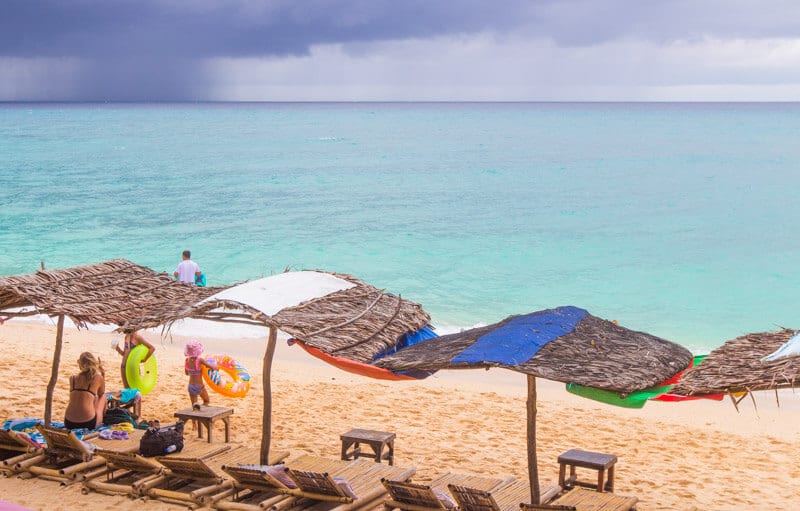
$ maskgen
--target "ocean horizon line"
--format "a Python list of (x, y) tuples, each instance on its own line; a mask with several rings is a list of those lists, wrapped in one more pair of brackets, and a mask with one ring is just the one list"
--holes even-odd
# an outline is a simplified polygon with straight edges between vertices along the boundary
[(697, 101), (653, 100), (556, 100), (552, 101), (540, 100), (456, 100), (452, 101), (444, 100), (0, 100), (0, 105), (57, 104), (92, 105), (138, 104), (177, 105), (210, 104), (237, 105), (260, 104), (340, 104), (344, 105), (375, 104), (390, 104), (406, 105), (410, 104), (453, 105), (488, 104), (507, 105), (640, 105), (799, 105), (800, 101), (751, 100), (745, 101), (715, 101), (701, 100)]

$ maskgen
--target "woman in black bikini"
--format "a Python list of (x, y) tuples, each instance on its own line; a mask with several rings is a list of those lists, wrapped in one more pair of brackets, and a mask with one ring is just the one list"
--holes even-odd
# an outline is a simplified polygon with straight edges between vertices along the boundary
[(84, 352), (79, 356), (78, 363), (81, 373), (70, 376), (70, 393), (64, 421), (66, 429), (77, 429), (81, 428), (94, 429), (101, 424), (106, 402), (104, 379), (104, 370), (101, 363), (92, 353)]

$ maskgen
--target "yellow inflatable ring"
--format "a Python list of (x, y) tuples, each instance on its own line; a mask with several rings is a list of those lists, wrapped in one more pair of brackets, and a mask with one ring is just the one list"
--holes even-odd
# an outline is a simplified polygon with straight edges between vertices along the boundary
[(137, 388), (143, 396), (148, 394), (155, 388), (157, 377), (157, 363), (154, 355), (149, 358), (146, 362), (142, 362), (148, 352), (147, 346), (141, 345), (136, 345), (129, 353), (125, 362), (125, 382), (128, 388)]
[(250, 376), (246, 369), (234, 359), (227, 355), (210, 355), (204, 357), (206, 361), (212, 364), (216, 363), (217, 369), (212, 369), (204, 366), (202, 375), (204, 380), (209, 387), (216, 392), (225, 396), (237, 398), (244, 397), (250, 389)]

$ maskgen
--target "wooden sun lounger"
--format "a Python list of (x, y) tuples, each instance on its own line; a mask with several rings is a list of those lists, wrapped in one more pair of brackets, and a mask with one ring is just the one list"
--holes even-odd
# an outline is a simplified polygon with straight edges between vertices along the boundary
[[(288, 490), (287, 493), (300, 499), (293, 505), (309, 511), (351, 511), (375, 505), (388, 494), (382, 480), (407, 481), (415, 473), (415, 469), (380, 464), (370, 460), (360, 458), (352, 461), (342, 469), (330, 474), (299, 470), (289, 467), (287, 473), (297, 485), (297, 489)], [(355, 498), (349, 496), (333, 481), (333, 477), (344, 479), (352, 488)]]
[[(54, 480), (67, 484), (88, 479), (104, 473), (106, 459), (94, 455), (94, 449), (79, 439), (71, 430), (55, 428), (38, 425), (37, 428), (46, 440), (47, 444), (42, 453), (16, 464), (14, 468), (16, 472), (26, 472), (31, 475)], [(140, 438), (143, 434), (143, 430), (134, 430), (127, 440), (106, 440), (91, 436), (91, 440), (94, 447), (121, 452), (134, 452), (138, 450)]]
[(436, 493), (448, 494), (448, 485), (456, 485), (486, 492), (495, 491), (513, 482), (514, 478), (495, 478), (453, 473), (447, 473), (428, 484), (408, 483), (386, 479), (383, 483), (389, 493), (389, 497), (384, 503), (385, 509), (399, 509), (407, 511), (441, 511), (447, 509)]
[(7, 473), (13, 473), (16, 464), (39, 454), (42, 452), (42, 448), (34, 445), (23, 437), (16, 431), (0, 429), (0, 471)]
[[(267, 509), (271, 511), (295, 510), (316, 511), (351, 511), (375, 504), (387, 493), (380, 480), (387, 478), (406, 480), (414, 474), (414, 469), (385, 465), (362, 459), (343, 461), (306, 455), (287, 463), (286, 474), (298, 488), (290, 488), (258, 467), (237, 467), (227, 466), (223, 468), (235, 479), (234, 488), (236, 492), (232, 501), (218, 501), (214, 507), (222, 510), (255, 511)], [(349, 483), (355, 495), (355, 499), (345, 494), (332, 478), (342, 478)]]
[(520, 507), (522, 511), (576, 511), (576, 508), (573, 506), (564, 505), (546, 504), (540, 504), (536, 505), (530, 504), (522, 504)]
[(576, 487), (554, 500), (548, 505), (543, 505), (535, 506), (528, 504), (523, 504), (519, 507), (524, 511), (560, 510), (579, 511), (629, 511), (635, 509), (638, 498), (619, 495), (609, 492), (600, 492), (580, 487)]
[[(531, 498), (530, 485), (528, 481), (515, 480), (509, 484), (491, 492), (449, 483), (448, 488), (461, 511), (518, 511), (521, 503), (529, 502)], [(562, 489), (556, 485), (543, 492), (540, 499), (543, 503), (553, 499)]]
[(21, 437), (19, 432), (11, 430), (0, 429), (0, 449), (6, 450), (26, 452), (37, 449), (32, 443)]
[[(216, 509), (224, 510), (247, 511), (258, 511), (275, 506), (280, 502), (288, 499), (292, 502), (298, 500), (285, 493), (289, 488), (266, 472), (265, 467), (257, 465), (245, 465), (241, 466), (225, 465), (221, 469), (233, 478), (233, 485), (231, 493), (232, 500), (219, 500), (215, 505)], [(335, 473), (343, 468), (348, 462), (307, 455), (303, 455), (290, 463), (295, 469), (331, 473)]]
[[(95, 478), (83, 482), (82, 493), (87, 494), (92, 490), (110, 494), (122, 494), (132, 496), (140, 495), (139, 488), (164, 471), (165, 467), (155, 459), (142, 456), (134, 452), (118, 452), (99, 449), (94, 453), (106, 459), (107, 464), (106, 479)], [(196, 441), (187, 441), (183, 450), (173, 456), (192, 456), (201, 459), (207, 459), (231, 449), (230, 445), (217, 445)]]
[[(208, 506), (230, 494), (234, 483), (221, 470), (222, 466), (237, 463), (257, 463), (260, 457), (260, 449), (240, 446), (206, 459), (181, 456), (163, 456), (155, 459), (166, 468), (157, 476), (138, 486), (138, 494), (160, 500), (192, 506)], [(278, 463), (288, 456), (288, 451), (271, 453), (270, 458), (271, 463)]]

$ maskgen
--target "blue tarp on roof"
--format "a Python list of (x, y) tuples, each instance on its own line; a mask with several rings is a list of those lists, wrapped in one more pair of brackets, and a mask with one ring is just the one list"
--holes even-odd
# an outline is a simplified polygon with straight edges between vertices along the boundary
[(573, 331), (579, 322), (589, 314), (586, 310), (572, 306), (565, 306), (547, 311), (542, 311), (514, 318), (510, 321), (478, 338), (474, 344), (452, 359), (452, 363), (464, 363), (471, 364), (483, 362), (490, 362), (514, 365), (524, 363), (534, 356), (547, 343)]

